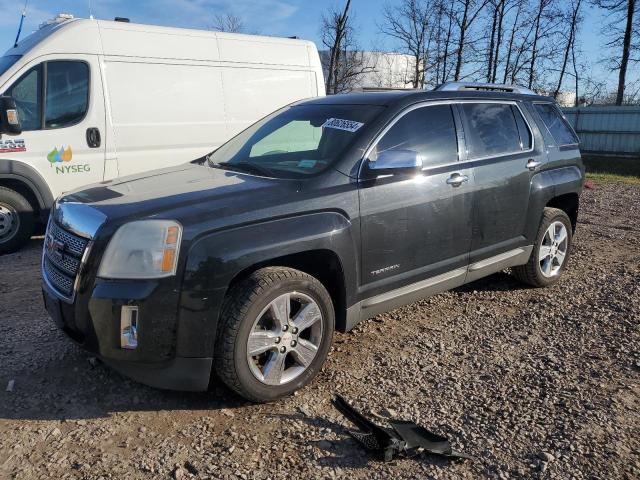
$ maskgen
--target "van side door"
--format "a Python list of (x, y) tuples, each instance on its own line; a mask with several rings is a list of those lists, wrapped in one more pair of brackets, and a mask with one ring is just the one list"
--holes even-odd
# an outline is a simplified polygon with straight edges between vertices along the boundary
[(103, 180), (105, 152), (104, 148), (105, 108), (97, 57), (82, 55), (66, 55), (62, 58), (55, 56), (41, 57), (16, 74), (15, 80), (9, 82), (4, 94), (12, 96), (17, 105), (22, 124), (23, 132), (18, 138), (23, 148), (2, 158), (26, 163), (37, 170), (45, 179), (55, 198), (62, 193), (87, 184)]
[[(453, 106), (447, 103), (436, 103), (410, 107), (398, 115), (375, 142), (367, 153), (365, 162), (375, 161), (382, 152), (396, 150), (416, 152), (422, 157), (423, 170), (407, 174), (372, 176), (365, 171), (367, 163), (363, 166), (359, 186), (362, 254), (361, 265), (362, 298), (367, 298), (405, 287), (422, 296), (430, 294), (432, 286), (441, 290), (459, 285), (465, 278), (470, 245), (473, 180), (471, 170), (460, 161), (461, 134), (459, 120)], [(420, 282), (433, 280), (433, 284), (426, 291)]]
[(480, 261), (494, 258), (498, 261), (505, 261), (505, 255), (527, 255), (526, 247), (531, 242), (526, 238), (528, 210), (532, 177), (547, 159), (539, 133), (529, 125), (534, 123), (517, 101), (474, 101), (459, 102), (458, 107), (463, 120), (465, 141), (469, 165), (473, 168), (475, 183), (473, 206), (473, 230), (470, 255), (469, 280), (474, 280), (474, 263), (485, 270), (492, 265)]

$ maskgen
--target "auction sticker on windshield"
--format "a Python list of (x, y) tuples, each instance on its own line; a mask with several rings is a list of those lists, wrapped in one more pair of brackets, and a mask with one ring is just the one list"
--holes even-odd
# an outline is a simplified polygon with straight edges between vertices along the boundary
[(330, 128), (352, 132), (355, 132), (365, 124), (359, 122), (348, 120), (336, 118), (330, 118), (321, 126), (324, 128)]

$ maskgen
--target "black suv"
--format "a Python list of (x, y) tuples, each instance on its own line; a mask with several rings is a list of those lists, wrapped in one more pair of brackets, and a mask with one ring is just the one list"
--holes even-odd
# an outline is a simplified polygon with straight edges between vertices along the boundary
[(49, 314), (72, 339), (116, 369), (144, 383), (165, 389), (207, 390), (213, 372), (232, 389), (252, 401), (270, 401), (301, 388), (317, 374), (327, 356), (335, 329), (350, 331), (360, 320), (508, 268), (521, 280), (538, 288), (556, 282), (567, 265), (584, 177), (577, 137), (552, 100), (511, 86), (447, 84), (434, 91), (360, 93), (318, 98), (290, 105), (261, 120), (207, 156), (188, 164), (107, 182), (63, 196), (55, 204), (48, 225), (42, 261), (44, 298)]

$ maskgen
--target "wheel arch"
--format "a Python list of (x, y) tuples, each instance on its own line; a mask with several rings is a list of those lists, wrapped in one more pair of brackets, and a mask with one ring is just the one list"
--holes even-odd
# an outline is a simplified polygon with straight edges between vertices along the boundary
[(314, 249), (268, 259), (250, 266), (237, 273), (230, 282), (227, 292), (235, 285), (257, 270), (267, 267), (283, 267), (296, 269), (308, 274), (319, 280), (327, 290), (333, 302), (335, 314), (335, 328), (341, 331), (346, 331), (346, 292), (344, 270), (341, 259), (334, 251), (327, 249)]
[(32, 167), (24, 163), (13, 160), (0, 159), (0, 186), (4, 186), (12, 189), (20, 193), (27, 198), (37, 212), (43, 216), (47, 214), (54, 200), (52, 193), (43, 177)]
[(571, 221), (573, 234), (575, 233), (579, 207), (579, 194), (574, 192), (559, 195), (554, 197), (547, 203), (546, 207), (556, 208), (565, 212)]

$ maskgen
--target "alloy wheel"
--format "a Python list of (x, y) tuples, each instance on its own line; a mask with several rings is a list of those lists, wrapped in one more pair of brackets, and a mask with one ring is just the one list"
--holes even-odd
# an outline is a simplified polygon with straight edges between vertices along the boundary
[(253, 376), (266, 385), (280, 385), (290, 382), (306, 371), (316, 356), (322, 340), (323, 330), (322, 313), (317, 303), (310, 296), (297, 292), (289, 292), (279, 296), (270, 302), (260, 313), (255, 320), (247, 341), (247, 360)]
[(567, 254), (568, 246), (568, 234), (567, 229), (564, 223), (559, 221), (555, 221), (549, 226), (544, 235), (539, 250), (539, 256), (538, 256), (541, 274), (548, 278), (558, 275), (564, 263)]

